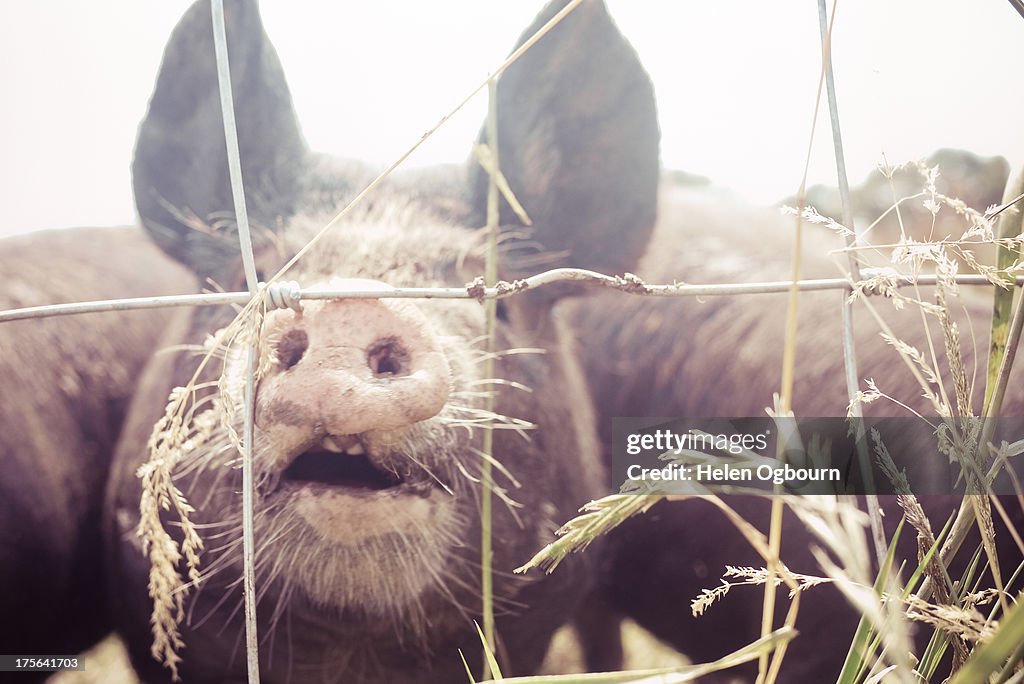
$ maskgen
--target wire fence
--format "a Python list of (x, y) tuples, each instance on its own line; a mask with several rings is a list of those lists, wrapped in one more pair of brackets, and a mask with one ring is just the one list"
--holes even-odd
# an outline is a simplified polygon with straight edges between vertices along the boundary
[[(283, 307), (294, 301), (337, 299), (471, 299), (482, 300), (507, 298), (528, 290), (562, 282), (584, 282), (634, 295), (662, 297), (691, 297), (732, 296), (787, 293), (794, 288), (801, 292), (852, 291), (857, 285), (851, 278), (833, 278), (751, 282), (747, 283), (673, 284), (649, 284), (633, 274), (619, 276), (602, 274), (584, 269), (561, 268), (542, 272), (524, 279), (508, 282), (503, 281), (492, 287), (481, 286), (482, 279), (462, 287), (432, 288), (395, 288), (388, 290), (338, 289), (301, 289), (294, 281), (260, 284), (260, 295), (274, 306)], [(0, 323), (28, 319), (116, 311), (195, 306), (243, 305), (252, 301), (253, 295), (248, 292), (221, 292), (212, 293), (101, 300), (25, 307), (0, 311)], [(897, 287), (930, 286), (952, 281), (960, 285), (994, 287), (991, 279), (979, 274), (961, 274), (951, 278), (927, 274), (906, 274), (893, 271), (885, 274), (886, 280)], [(1024, 276), (1019, 276), (1011, 283), (1019, 287), (1024, 286)]]
[[(790, 317), (795, 316), (795, 293), (833, 290), (855, 292), (862, 275), (854, 255), (850, 252), (849, 273), (845, 278), (798, 279), (799, 258), (795, 255), (794, 277), (790, 280), (738, 283), (695, 284), (691, 283), (651, 284), (632, 274), (610, 275), (582, 269), (562, 268), (545, 271), (524, 279), (487, 285), (483, 276), (461, 287), (421, 288), (412, 287), (383, 290), (303, 288), (297, 282), (281, 280), (281, 275), (443, 124), (583, 1), (574, 0), (491, 72), (489, 76), (339, 212), (269, 283), (257, 283), (245, 206), (231, 98), (229, 59), (225, 34), (222, 0), (211, 0), (219, 84), (233, 194), (248, 291), (118, 299), (35, 306), (0, 311), (0, 323), (37, 318), (153, 308), (232, 305), (252, 305), (256, 298), (268, 307), (297, 307), (302, 300), (347, 299), (474, 299), (481, 301), (505, 298), (556, 283), (581, 282), (640, 296), (673, 297), (741, 296), (788, 293), (793, 297)], [(258, 644), (256, 628), (252, 519), (252, 420), (254, 397), (254, 349), (250, 349), (245, 406), (246, 417), (243, 462), (244, 585), (249, 682), (259, 682)], [(831, 25), (826, 14), (825, 0), (818, 1), (823, 51), (822, 81), (827, 87), (845, 225), (852, 226), (852, 220), (829, 52)], [(955, 277), (887, 272), (881, 275), (891, 287), (928, 286), (951, 282), (971, 286), (993, 286), (993, 278), (967, 273)], [(844, 355), (851, 399), (857, 392), (851, 314), (848, 297), (844, 302)], [(774, 583), (766, 582), (765, 616), (773, 615)], [(770, 540), (777, 556), (778, 535), (774, 526)], [(1024, 287), (1024, 275), (1011, 282)], [(771, 622), (765, 623), (762, 635), (770, 633)]]

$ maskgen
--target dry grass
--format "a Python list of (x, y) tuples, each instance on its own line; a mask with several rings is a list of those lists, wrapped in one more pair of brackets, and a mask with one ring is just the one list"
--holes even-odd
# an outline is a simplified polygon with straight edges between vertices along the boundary
[[(950, 554), (939, 558), (935, 533), (902, 474), (895, 468), (878, 434), (873, 435), (874, 454), (900, 494), (899, 503), (917, 539), (921, 568), (904, 582), (886, 566), (876, 575), (865, 514), (848, 504), (821, 497), (790, 498), (786, 500), (819, 545), (813, 551), (823, 571), (823, 577), (796, 576), (780, 565), (777, 576), (767, 570), (773, 558), (762, 536), (748, 534), (744, 520), (731, 521), (766, 560), (763, 568), (729, 568), (718, 586), (704, 589), (693, 601), (694, 616), (702, 613), (740, 584), (789, 583), (795, 593), (824, 582), (834, 583), (867, 621), (859, 639), (881, 643), (883, 655), (852, 664), (847, 681), (869, 681), (873, 675), (889, 681), (915, 681), (919, 674), (931, 679), (941, 651), (932, 647), (912, 660), (911, 621), (952, 636), (954, 671), (971, 659), (979, 645), (999, 638), (1001, 622), (1015, 598), (1003, 590), (1007, 579), (1020, 573), (1021, 567), (1002, 568), (996, 550), (994, 525), (987, 497), (972, 497), (971, 509), (983, 541), (974, 558), (989, 562), (996, 586), (982, 593), (990, 605), (983, 610), (971, 591), (947, 589), (944, 564)], [(881, 337), (909, 367), (936, 417), (929, 420), (936, 429), (938, 451), (960, 466), (971, 492), (987, 492), (991, 454), (983, 442), (983, 422), (973, 401), (976, 372), (966, 364), (961, 331), (953, 318), (960, 290), (954, 280), (962, 262), (999, 288), (1024, 271), (1019, 254), (1023, 238), (1018, 234), (995, 236), (992, 219), (935, 190), (939, 169), (915, 165), (925, 187), (911, 198), (894, 198), (892, 211), (899, 219), (904, 202), (920, 201), (934, 221), (945, 211), (964, 221), (961, 235), (932, 242), (918, 242), (902, 229), (896, 244), (867, 246), (862, 244), (842, 250), (863, 257), (870, 253), (890, 261), (891, 269), (866, 271), (864, 280), (855, 284), (850, 298), (864, 301), (881, 328)], [(629, 501), (635, 490), (608, 497), (586, 506), (583, 514), (563, 526), (560, 539), (537, 554), (526, 567), (553, 567), (570, 552), (583, 549), (599, 535), (668, 494), (656, 489), (638, 501)], [(914, 307), (918, 312), (928, 346), (921, 350), (897, 336), (885, 323), (876, 296), (880, 294), (897, 309)], [(918, 398), (889, 396), (883, 384), (868, 380), (856, 399), (862, 404), (886, 400), (907, 410)], [(929, 299), (917, 288), (907, 295), (896, 287), (907, 276), (934, 272), (940, 281)], [(995, 267), (978, 261), (976, 250), (993, 244), (1018, 256)], [(850, 229), (807, 208), (802, 216), (844, 237), (853, 233)], [(919, 575), (927, 579), (927, 590), (914, 593)], [(962, 587), (974, 586), (975, 579), (954, 577)], [(1004, 444), (996, 455), (1021, 450)], [(995, 459), (1006, 468), (1007, 459)], [(814, 601), (813, 590), (805, 600)]]

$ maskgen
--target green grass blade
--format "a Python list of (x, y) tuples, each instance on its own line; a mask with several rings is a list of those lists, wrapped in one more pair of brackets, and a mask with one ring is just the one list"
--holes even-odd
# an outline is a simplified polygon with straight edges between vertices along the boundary
[(458, 652), (462, 663), (465, 669), (467, 676), (467, 680), (472, 684), (476, 684), (476, 680), (474, 676), (462, 650), (459, 648)]
[[(1005, 353), (1012, 314), (1015, 289), (1012, 285), (1006, 289), (994, 288), (993, 299), (993, 312), (984, 403), (983, 415), (990, 415), (992, 396), (1001, 363)], [(1024, 214), (1018, 205), (1008, 209), (1001, 214), (998, 220), (997, 237), (1002, 239), (1014, 237), (1020, 234), (1024, 228)], [(997, 268), (1001, 270), (1009, 268), (1020, 256), (1020, 251), (1012, 250), (1001, 244), (997, 248)], [(1009, 201), (1024, 192), (1024, 171), (1014, 181), (1008, 184), (1004, 196), (1004, 201)]]
[[(866, 618), (862, 618), (858, 624), (854, 638), (851, 644), (836, 684), (853, 684), (859, 680), (863, 672), (867, 670), (869, 658), (873, 655), (877, 648), (878, 640), (870, 623)], [(883, 566), (879, 571), (874, 587), (877, 592), (882, 591), (886, 578), (890, 573), (895, 557), (896, 544), (902, 532), (904, 520), (901, 520), (889, 545)]]
[(474, 621), (475, 626), (482, 644), (485, 657), (489, 670), (491, 678), (498, 680), (502, 678), (501, 672), (497, 661), (491, 649), (488, 645), (488, 641), (478, 622)]
[(495, 680), (495, 684), (617, 684), (627, 682), (633, 682), (639, 684), (674, 684), (695, 681), (712, 673), (727, 669), (757, 659), (763, 654), (768, 653), (790, 640), (796, 635), (796, 631), (788, 627), (782, 627), (742, 648), (711, 663), (672, 668), (601, 673), (515, 677)]

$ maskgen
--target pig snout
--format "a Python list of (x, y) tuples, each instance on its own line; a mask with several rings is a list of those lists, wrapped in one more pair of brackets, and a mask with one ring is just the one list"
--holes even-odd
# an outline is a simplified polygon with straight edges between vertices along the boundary
[[(272, 369), (259, 385), (256, 407), (256, 424), (262, 428), (293, 428), (313, 435), (353, 435), (372, 431), (401, 429), (437, 415), (446, 404), (450, 389), (450, 369), (440, 342), (422, 311), (410, 302), (396, 299), (348, 299), (303, 302), (301, 314), (290, 310), (272, 311), (265, 320), (262, 339), (273, 359)], [(329, 284), (330, 289), (391, 289), (382, 282), (363, 280), (335, 281)]]

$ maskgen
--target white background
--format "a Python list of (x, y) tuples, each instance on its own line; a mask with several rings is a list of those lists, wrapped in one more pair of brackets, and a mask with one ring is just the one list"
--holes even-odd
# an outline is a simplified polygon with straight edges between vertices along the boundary
[[(142, 118), (166, 38), (188, 3), (181, 0), (24, 1), (0, 0), (0, 196), (3, 200), (0, 235), (51, 227), (121, 224), (135, 221), (128, 171), (137, 123)], [(756, 203), (772, 203), (797, 191), (804, 166), (820, 63), (816, 3), (811, 0), (716, 2), (680, 0), (609, 0), (611, 11), (652, 75), (659, 100), (664, 166), (705, 175)], [(379, 162), (389, 162), (412, 143), (504, 57), (540, 3), (488, 0), (345, 2), (263, 0), (263, 18), (288, 74), (303, 130), (313, 149)], [(1005, 0), (845, 0), (840, 3), (833, 50), (850, 179), (858, 184), (885, 155), (892, 162), (921, 158), (940, 147), (962, 147), (983, 155), (1004, 154), (1016, 170), (1024, 163), (1024, 22)], [(417, 164), (464, 160), (486, 106), (482, 97), (411, 161)], [(811, 182), (835, 183), (829, 128), (822, 118), (812, 158)]]

